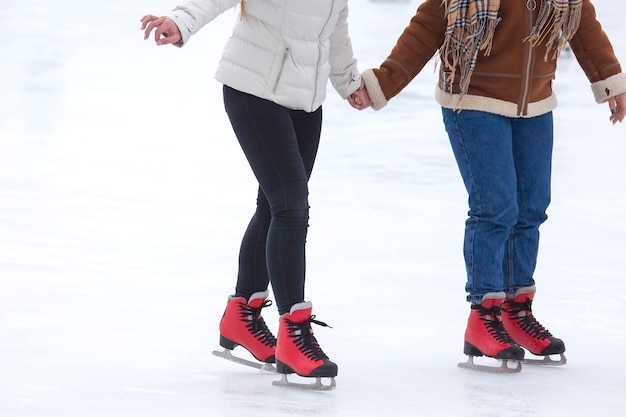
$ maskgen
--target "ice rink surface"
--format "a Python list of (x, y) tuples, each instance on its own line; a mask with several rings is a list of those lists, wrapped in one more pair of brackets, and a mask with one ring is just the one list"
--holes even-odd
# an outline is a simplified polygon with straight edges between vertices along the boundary
[[(573, 57), (562, 55), (554, 85), (560, 104), (555, 113), (555, 142), (552, 203), (542, 233), (534, 311), (539, 320), (567, 344), (568, 365), (557, 368), (526, 367), (517, 375), (497, 375), (459, 370), (468, 306), (464, 299), (465, 275), (461, 249), (467, 200), (434, 98), (434, 63), (382, 111), (355, 112), (329, 87), (321, 148), (311, 182), (311, 216), (308, 240), (307, 295), (318, 318), (334, 328), (313, 328), (323, 348), (339, 366), (336, 391), (300, 392), (271, 386), (277, 376), (238, 366), (210, 355), (218, 346), (218, 324), (228, 296), (233, 292), (240, 239), (255, 206), (256, 184), (224, 114), (220, 86), (212, 77), (235, 16), (231, 10), (207, 26), (182, 49), (143, 41), (139, 20), (145, 13), (164, 14), (175, 4), (165, 1), (1, 0), (0, 19), (4, 39), (0, 44), (0, 417), (117, 417), (342, 416), (619, 417), (626, 407), (626, 313), (626, 125), (610, 125), (608, 106), (595, 104), (589, 84)], [(350, 0), (351, 37), (361, 70), (381, 64), (420, 2)], [(621, 59), (626, 61), (626, 35), (622, 2), (596, 0), (597, 12)], [(277, 330), (277, 311), (272, 307), (263, 311), (270, 328)]]

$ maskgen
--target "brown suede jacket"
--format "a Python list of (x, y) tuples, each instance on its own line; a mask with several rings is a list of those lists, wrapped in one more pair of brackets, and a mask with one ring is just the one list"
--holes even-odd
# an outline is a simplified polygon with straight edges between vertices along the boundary
[[(533, 117), (553, 110), (556, 106), (556, 98), (552, 90), (552, 81), (555, 76), (557, 61), (551, 54), (545, 60), (546, 48), (542, 43), (532, 48), (530, 42), (523, 41), (530, 33), (536, 18), (539, 7), (532, 11), (528, 10), (525, 1), (502, 1), (499, 13), (501, 19), (496, 28), (490, 55), (479, 54), (467, 94), (460, 101), (458, 78), (452, 83), (444, 82), (441, 66), (435, 97), (440, 106), (450, 108), (480, 110), (512, 117)], [(419, 7), (388, 57), (379, 68), (364, 70), (362, 77), (372, 101), (372, 107), (377, 110), (383, 107), (409, 83), (433, 57), (442, 45), (446, 28), (445, 10), (441, 0), (426, 0)], [(626, 92), (626, 74), (621, 73), (621, 67), (610, 42), (597, 19), (594, 7), (590, 0), (584, 0), (580, 25), (576, 33), (569, 43), (574, 54), (589, 80), (596, 102), (601, 103), (616, 95)]]

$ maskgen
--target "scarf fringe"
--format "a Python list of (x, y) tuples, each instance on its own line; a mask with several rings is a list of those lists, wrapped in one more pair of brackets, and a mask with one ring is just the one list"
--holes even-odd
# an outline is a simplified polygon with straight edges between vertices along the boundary
[(479, 51), (484, 51), (485, 55), (490, 55), (495, 29), (500, 19), (496, 16), (500, 6), (500, 0), (442, 0), (442, 5), (445, 9), (447, 20), (447, 26), (445, 39), (441, 48), (442, 64), (447, 69), (445, 82), (452, 83), (457, 73), (457, 69), (460, 69), (461, 93), (465, 94), (469, 87), (469, 83)]
[[(544, 56), (545, 60), (557, 58), (565, 45), (574, 35), (577, 31), (582, 13), (582, 3), (566, 7), (559, 7), (552, 2), (544, 1), (538, 15), (538, 19), (531, 33), (524, 41), (530, 42), (535, 46), (546, 41), (547, 50)], [(552, 57), (549, 56), (552, 51)]]
[(442, 47), (443, 65), (449, 70), (446, 82), (453, 82), (458, 68), (460, 71), (461, 86), (462, 94), (466, 92), (469, 86), (469, 80), (474, 69), (476, 58), (479, 52), (483, 51), (485, 55), (489, 55), (491, 51), (495, 29), (498, 22), (497, 20), (479, 20), (471, 27), (459, 28), (455, 28), (448, 40)]

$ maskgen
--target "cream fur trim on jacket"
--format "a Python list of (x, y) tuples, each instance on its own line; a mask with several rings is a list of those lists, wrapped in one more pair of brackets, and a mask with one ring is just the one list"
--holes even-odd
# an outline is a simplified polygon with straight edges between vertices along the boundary
[[(516, 103), (512, 103), (502, 100), (472, 95), (465, 95), (462, 99), (460, 109), (484, 111), (508, 117), (522, 117), (517, 113), (518, 107)], [(371, 69), (367, 69), (361, 75), (366, 87), (372, 103), (373, 110), (379, 110), (386, 106), (388, 103), (374, 73)], [(552, 96), (539, 102), (531, 103), (528, 106), (528, 114), (523, 117), (534, 117), (548, 112), (554, 109), (557, 104), (556, 98), (553, 94)], [(461, 95), (445, 93), (437, 87), (435, 94), (435, 98), (438, 104), (446, 108), (457, 109)]]
[(384, 95), (377, 78), (373, 71), (371, 69), (367, 69), (361, 74), (361, 78), (365, 84), (365, 86), (372, 102), (372, 108), (375, 110), (379, 110), (386, 106), (388, 102)]
[(591, 86), (594, 97), (597, 103), (604, 103), (610, 98), (626, 92), (626, 73), (619, 73), (600, 81), (593, 83)]

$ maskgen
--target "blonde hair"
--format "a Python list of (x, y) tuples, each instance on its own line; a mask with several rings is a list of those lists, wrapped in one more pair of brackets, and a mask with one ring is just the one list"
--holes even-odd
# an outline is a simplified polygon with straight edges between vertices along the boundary
[(241, 0), (240, 4), (241, 12), (241, 16), (244, 17), (245, 17), (245, 0)]

